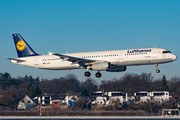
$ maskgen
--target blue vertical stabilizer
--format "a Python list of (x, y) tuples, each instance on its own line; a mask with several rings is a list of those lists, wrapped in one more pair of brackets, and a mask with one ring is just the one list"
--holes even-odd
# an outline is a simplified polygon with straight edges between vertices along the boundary
[(28, 44), (22, 37), (20, 34), (14, 34), (12, 35), (14, 40), (14, 41), (18, 56), (18, 57), (22, 57), (33, 56), (38, 55)]

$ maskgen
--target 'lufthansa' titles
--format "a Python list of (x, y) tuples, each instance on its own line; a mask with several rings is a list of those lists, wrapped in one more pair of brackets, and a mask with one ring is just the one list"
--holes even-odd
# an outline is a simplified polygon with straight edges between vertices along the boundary
[(151, 52), (151, 49), (146, 49), (144, 50), (128, 50), (127, 53), (138, 53), (147, 52)]

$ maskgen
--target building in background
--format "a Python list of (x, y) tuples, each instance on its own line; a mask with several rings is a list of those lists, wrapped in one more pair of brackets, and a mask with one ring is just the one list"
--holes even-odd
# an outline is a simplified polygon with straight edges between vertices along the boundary
[(158, 104), (163, 104), (161, 103), (171, 100), (169, 99), (173, 97), (171, 96), (169, 96), (169, 92), (167, 91), (155, 91), (149, 92), (145, 91), (142, 91), (134, 93), (134, 96), (130, 97), (134, 99), (134, 103), (136, 104), (141, 103), (141, 104), (149, 102), (154, 102)]
[(30, 109), (34, 106), (37, 106), (37, 103), (33, 101), (35, 100), (33, 100), (27, 95), (25, 95), (25, 97), (19, 101), (17, 109), (25, 110), (26, 109)]
[(54, 108), (61, 109), (61, 100), (57, 100), (59, 99), (55, 100), (52, 100), (53, 109)]
[(115, 106), (115, 105), (119, 107), (119, 108), (123, 106), (125, 104), (127, 104), (128, 98), (127, 93), (122, 92), (118, 91), (112, 91), (108, 92), (102, 91), (96, 91), (98, 92), (91, 93), (91, 105), (94, 106)]
[(76, 95), (72, 95), (72, 96), (67, 95), (65, 98), (65, 101), (68, 107), (74, 107), (74, 106), (78, 101), (78, 97)]
[(74, 106), (77, 102), (78, 101), (78, 97), (77, 96), (73, 96), (72, 94), (72, 96), (59, 94), (60, 95), (46, 94), (47, 93), (43, 94), (40, 96), (38, 96), (34, 98), (33, 99), (42, 105), (42, 109), (49, 109), (54, 108), (61, 109), (65, 109), (69, 107), (74, 107)]

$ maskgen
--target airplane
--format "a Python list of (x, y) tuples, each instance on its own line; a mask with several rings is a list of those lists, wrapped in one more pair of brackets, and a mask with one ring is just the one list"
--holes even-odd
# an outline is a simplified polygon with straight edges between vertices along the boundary
[(91, 52), (71, 53), (61, 54), (48, 52), (50, 53), (46, 55), (41, 55), (36, 53), (23, 38), (20, 34), (12, 34), (17, 52), (18, 56), (18, 58), (7, 58), (5, 59), (9, 59), (11, 63), (18, 64), (24, 66), (32, 67), (41, 69), (54, 70), (80, 69), (84, 69), (88, 70), (83, 74), (87, 77), (90, 77), (91, 73), (90, 74), (89, 70), (93, 70), (98, 72), (94, 75), (98, 78), (99, 78), (103, 75), (99, 72), (101, 71), (114, 72), (121, 72), (126, 71), (127, 66), (149, 65), (155, 64), (156, 68), (156, 72), (158, 73), (161, 71), (157, 68), (159, 64), (171, 62), (176, 60), (177, 56), (169, 51), (169, 50), (161, 48), (147, 48), (135, 49), (119, 50), (103, 51)]

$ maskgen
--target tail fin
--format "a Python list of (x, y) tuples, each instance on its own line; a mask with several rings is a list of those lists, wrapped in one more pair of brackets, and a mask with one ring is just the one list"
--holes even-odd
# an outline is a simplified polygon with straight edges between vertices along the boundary
[(20, 34), (14, 34), (12, 35), (14, 40), (14, 41), (18, 56), (19, 57), (21, 57), (34, 56), (38, 55), (28, 44), (22, 37)]

